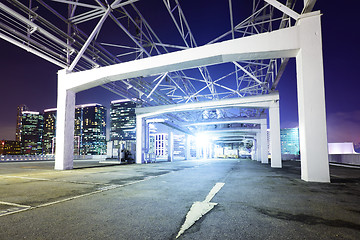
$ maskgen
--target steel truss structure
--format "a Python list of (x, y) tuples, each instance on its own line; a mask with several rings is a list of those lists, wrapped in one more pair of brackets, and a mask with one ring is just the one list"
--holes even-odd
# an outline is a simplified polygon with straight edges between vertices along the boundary
[[(183, 2), (179, 0), (148, 1), (142, 0), (49, 0), (8, 0), (0, 4), (0, 37), (63, 68), (58, 74), (58, 101), (57, 144), (55, 169), (63, 170), (73, 168), (73, 141), (75, 93), (100, 85), (124, 98), (137, 102), (144, 107), (136, 109), (137, 127), (136, 162), (142, 163), (147, 149), (146, 126), (151, 117), (161, 115), (171, 120), (165, 124), (189, 133), (204, 130), (211, 131), (215, 128), (220, 128), (222, 132), (238, 132), (220, 140), (224, 142), (241, 140), (250, 132), (255, 132), (258, 150), (257, 160), (267, 163), (266, 119), (263, 113), (268, 110), (270, 121), (270, 140), (272, 147), (272, 167), (281, 167), (279, 100), (276, 88), (290, 57), (296, 58), (300, 141), (302, 179), (308, 181), (329, 182), (326, 130), (326, 124), (320, 12), (311, 12), (317, 0), (304, 0), (299, 3), (295, 0), (285, 0), (221, 1), (217, 6), (227, 5), (227, 20), (206, 12), (206, 4), (214, 4), (209, 1)], [(202, 17), (219, 21), (199, 28), (196, 17), (186, 14), (192, 8), (199, 10), (192, 13), (199, 17), (200, 10), (205, 11)], [(247, 18), (241, 17), (240, 10), (251, 8)], [(225, 131), (226, 125), (233, 130)], [(203, 34), (195, 35), (200, 29)], [(220, 33), (215, 26), (221, 26)], [(205, 34), (204, 27), (208, 30)]]
[[(114, 64), (131, 60), (148, 57), (199, 46), (191, 29), (191, 22), (187, 21), (186, 12), (182, 8), (179, 0), (152, 1), (151, 5), (143, 0), (94, 0), (90, 1), (78, 0), (8, 0), (0, 4), (0, 37), (57, 65), (70, 71), (80, 71)], [(102, 85), (107, 89), (124, 98), (133, 99), (145, 106), (190, 102), (265, 94), (275, 90), (287, 62), (286, 58), (240, 62), (233, 62), (231, 66), (222, 66), (221, 76), (217, 73), (215, 78), (213, 72), (219, 72), (216, 68), (212, 71), (207, 67), (201, 67), (188, 71), (167, 72), (160, 75), (128, 79)], [(273, 0), (252, 0), (252, 9), (250, 16), (244, 19), (236, 14), (238, 10), (230, 0), (220, 4), (228, 4), (229, 18), (218, 20), (228, 22), (228, 27), (217, 37), (213, 39), (208, 39), (206, 44), (211, 44), (222, 41), (267, 32), (294, 25), (297, 12), (292, 11), (296, 6), (296, 0), (286, 0), (283, 4)], [(162, 25), (171, 25), (173, 31), (166, 33), (158, 33), (157, 29), (163, 30)], [(308, 4), (304, 6), (302, 12), (311, 11), (314, 1), (308, 1)], [(155, 15), (160, 15), (164, 22), (155, 22), (151, 19)], [(198, 120), (204, 115), (196, 115), (192, 114), (189, 120)], [(233, 115), (239, 114), (222, 111), (221, 116)], [(279, 6), (286, 9), (287, 14), (276, 10)], [(243, 1), (245, 6), (251, 1)], [(254, 114), (262, 113), (256, 110)], [(201, 4), (215, 4), (205, 2)], [(243, 5), (235, 5), (239, 8)], [(208, 16), (212, 18), (217, 16)]]
[[(104, 0), (85, 1), (81, 0), (8, 0), (4, 3), (0, 3), (0, 37), (45, 59), (70, 72), (91, 69), (191, 48), (199, 46), (191, 29), (191, 24), (188, 20), (179, 0), (152, 1), (151, 5), (143, 0), (115, 0), (111, 2)], [(104, 84), (103, 87), (118, 95), (138, 102), (143, 106), (184, 103), (268, 94), (275, 90), (289, 59), (269, 59), (239, 62), (213, 67), (199, 67), (195, 69), (170, 72), (166, 72), (160, 75), (132, 78)], [(296, 0), (286, 0), (283, 4), (273, 0), (253, 0), (249, 17), (237, 16), (238, 8), (251, 2), (234, 5), (232, 0), (221, 4), (227, 4), (229, 19), (218, 19), (226, 22), (227, 29), (213, 39), (205, 39), (205, 44), (212, 44), (226, 40), (249, 36), (292, 26), (297, 22), (298, 14), (293, 10), (296, 6)], [(261, 117), (266, 109), (235, 108), (237, 109), (215, 109), (198, 112), (165, 114), (172, 122), (184, 122), (205, 121), (209, 119), (230, 118)], [(303, 7), (302, 13), (311, 11), (315, 1), (309, 1)], [(168, 23), (150, 21), (154, 14), (161, 16)], [(167, 33), (158, 33), (157, 29), (164, 31), (162, 25), (172, 25), (172, 31)], [(206, 130), (207, 126), (189, 126), (190, 131)], [(250, 124), (249, 128), (258, 127)], [(151, 7), (151, 12), (145, 7)], [(282, 12), (276, 10), (282, 7)]]

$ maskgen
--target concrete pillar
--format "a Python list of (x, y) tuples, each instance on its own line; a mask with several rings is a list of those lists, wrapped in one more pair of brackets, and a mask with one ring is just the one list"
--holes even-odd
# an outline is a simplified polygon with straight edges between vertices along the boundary
[(299, 132), (301, 160), (301, 179), (306, 181), (321, 182), (330, 182), (328, 155), (327, 134), (325, 104), (324, 81), (322, 50), (320, 12), (306, 14), (309, 15), (300, 19), (298, 24), (300, 28), (299, 39), (301, 45), (301, 49), (296, 57), (297, 77), (298, 104), (299, 120)]
[(268, 163), (268, 149), (267, 132), (267, 125), (266, 120), (261, 123), (261, 134), (260, 132), (261, 137), (260, 142), (261, 148), (259, 149), (261, 152), (261, 163)]
[(168, 161), (171, 162), (174, 160), (174, 141), (173, 132), (170, 128), (169, 130), (168, 137)]
[(187, 134), (185, 134), (185, 158), (186, 160), (190, 160), (191, 159), (190, 148), (190, 141), (191, 139), (189, 135)]
[(252, 160), (256, 160), (257, 159), (256, 152), (256, 143), (257, 133), (252, 141), (253, 147), (252, 145), (251, 154), (252, 152), (251, 157)]
[(146, 124), (145, 120), (141, 115), (137, 115), (136, 118), (136, 160), (135, 160), (137, 164), (140, 164), (144, 162), (145, 144), (145, 124)]
[(254, 145), (255, 149), (255, 155), (253, 160), (260, 161), (261, 161), (261, 143), (260, 145), (261, 133), (259, 132), (257, 133), (256, 133)]
[(66, 90), (66, 71), (62, 70), (58, 72), (58, 87), (57, 110), (56, 133), (55, 170), (64, 170), (73, 169), (74, 142), (74, 132), (75, 110), (75, 92), (70, 90)]
[(203, 157), (204, 160), (207, 160), (208, 159), (208, 155), (206, 154), (208, 154), (207, 150), (208, 146), (208, 144), (204, 144), (202, 147)]
[(201, 158), (202, 147), (199, 142), (200, 141), (196, 141), (196, 158), (199, 159)]
[(270, 132), (271, 160), (271, 167), (276, 168), (280, 168), (282, 167), (281, 154), (281, 150), (280, 129), (280, 121), (279, 106), (279, 102), (277, 101), (270, 106), (269, 111), (270, 128)]

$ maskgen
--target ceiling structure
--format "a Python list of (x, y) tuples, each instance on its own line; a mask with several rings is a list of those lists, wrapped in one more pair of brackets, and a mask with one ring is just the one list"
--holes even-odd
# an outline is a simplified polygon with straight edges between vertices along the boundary
[[(159, 55), (219, 42), (277, 30), (295, 25), (299, 13), (311, 12), (316, 0), (301, 1), (291, 0), (278, 1), (272, 0), (222, 1), (222, 3), (210, 1), (199, 1), (195, 6), (180, 0), (159, 0), (155, 1), (134, 0), (7, 0), (0, 3), (0, 37), (49, 61), (71, 73)], [(105, 84), (101, 86), (123, 98), (130, 99), (145, 107), (162, 105), (187, 103), (262, 95), (275, 91), (289, 59), (268, 59), (266, 60), (242, 61), (179, 71), (168, 72), (158, 75), (125, 79)], [(234, 128), (234, 132), (241, 137), (248, 135), (247, 129), (260, 129), (258, 124), (245, 123), (240, 126), (236, 123), (226, 123), (230, 121), (251, 118), (264, 118), (265, 108), (227, 108), (185, 112), (167, 113), (163, 116), (178, 125), (185, 125), (186, 130), (191, 132), (214, 128), (221, 129), (225, 126)], [(215, 18), (220, 24), (204, 26), (200, 37), (191, 27), (196, 24), (195, 17), (187, 15), (187, 11), (209, 20)], [(207, 14), (205, 9), (208, 4), (225, 4), (227, 9), (226, 18)], [(248, 9), (248, 15), (241, 16), (243, 7)], [(205, 124), (190, 124), (195, 122), (202, 122)]]

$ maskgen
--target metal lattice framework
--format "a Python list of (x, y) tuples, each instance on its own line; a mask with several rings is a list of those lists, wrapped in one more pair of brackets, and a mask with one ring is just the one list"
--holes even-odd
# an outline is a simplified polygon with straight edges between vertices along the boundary
[[(0, 4), (0, 37), (45, 59), (69, 71), (80, 71), (163, 54), (199, 46), (191, 29), (191, 22), (187, 21), (186, 13), (180, 5), (180, 0), (151, 1), (139, 0), (53, 0), (49, 1), (37, 0), (8, 0)], [(174, 72), (167, 72), (160, 75), (127, 79), (104, 84), (103, 87), (123, 97), (139, 102), (144, 106), (153, 106), (167, 104), (184, 103), (208, 100), (250, 96), (265, 94), (275, 90), (289, 59), (269, 59), (267, 60), (246, 61)], [(205, 44), (212, 44), (222, 41), (268, 32), (296, 24), (295, 20), (298, 15), (294, 9), (302, 9), (302, 13), (311, 11), (316, 1), (311, 0), (297, 8), (296, 0), (277, 1), (273, 0), (253, 0), (250, 16), (246, 18), (233, 14), (239, 12), (232, 0), (216, 4), (227, 4), (229, 11), (227, 19), (220, 19), (227, 28), (214, 39), (207, 39)], [(263, 113), (263, 109), (241, 109), (239, 110), (221, 110), (186, 114), (182, 113), (168, 114), (171, 118), (192, 121), (211, 118), (219, 118), (250, 117), (259, 116)], [(161, 17), (161, 21), (154, 19), (155, 15)], [(213, 4), (204, 0), (204, 4)], [(213, 31), (210, 26), (207, 31)]]

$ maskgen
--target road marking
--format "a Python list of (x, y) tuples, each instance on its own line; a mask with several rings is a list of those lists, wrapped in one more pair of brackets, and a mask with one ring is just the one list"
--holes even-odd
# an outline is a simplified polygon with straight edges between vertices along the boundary
[(0, 217), (3, 216), (19, 212), (27, 210), (31, 208), (31, 206), (24, 205), (13, 203), (0, 201), (0, 204), (5, 205), (11, 206), (13, 207), (0, 211)]
[(24, 176), (2, 176), (2, 178), (17, 178), (31, 180), (47, 181), (50, 179), (41, 178), (37, 178)]
[(13, 203), (0, 201), (0, 204), (12, 206), (19, 207), (32, 207), (30, 206), (24, 205)]
[(181, 227), (176, 237), (177, 238), (178, 238), (197, 221), (203, 216), (215, 207), (218, 203), (214, 203), (210, 202), (214, 196), (218, 193), (225, 183), (216, 183), (207, 196), (204, 201), (200, 202), (198, 201), (193, 203), (193, 204), (186, 216), (185, 222), (184, 223)]
[[(29, 206), (12, 203), (6, 202), (0, 202), (0, 203), (5, 205), (14, 206), (13, 208), (9, 208), (5, 210), (0, 211), (0, 217), (7, 215), (13, 214), (24, 211), (37, 208), (50, 206), (56, 204), (65, 202), (83, 197), (92, 195), (106, 191), (139, 183), (163, 176), (165, 176), (177, 172), (175, 171), (170, 171), (170, 172), (163, 174), (155, 176), (150, 176), (144, 177), (144, 179), (117, 185), (111, 184), (102, 183), (84, 182), (80, 182), (63, 180), (49, 179), (37, 178), (22, 176), (0, 176), (0, 178), (19, 178), (33, 180), (38, 180), (54, 182), (63, 182), (80, 184), (101, 185), (105, 185), (99, 188), (95, 191), (63, 199), (59, 200), (38, 205), (39, 206)], [(68, 173), (69, 171), (65, 172)]]
[(214, 196), (215, 196), (217, 192), (219, 192), (221, 188), (226, 184), (224, 183), (216, 183), (214, 187), (211, 190), (204, 201), (206, 202), (210, 202)]
[(0, 212), (0, 217), (12, 214), (17, 213), (31, 209), (33, 207), (22, 208), (18, 207), (14, 207), (16, 208), (11, 208), (1, 211)]

